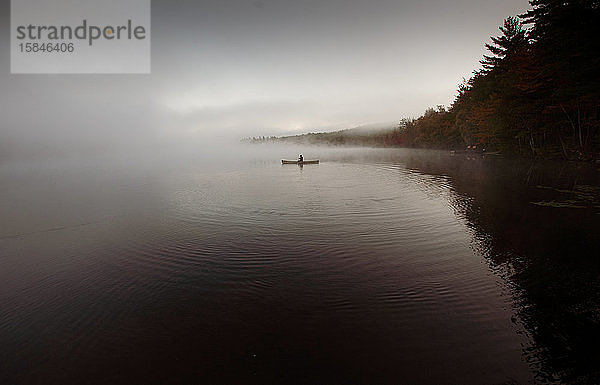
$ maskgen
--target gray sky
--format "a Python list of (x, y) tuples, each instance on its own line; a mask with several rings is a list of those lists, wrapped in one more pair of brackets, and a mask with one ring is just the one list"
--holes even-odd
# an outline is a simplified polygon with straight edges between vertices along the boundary
[(29, 148), (38, 150), (58, 148), (99, 148), (149, 141), (175, 142), (190, 137), (263, 135), (346, 128), (367, 123), (397, 121), (402, 118), (419, 116), (428, 106), (451, 104), (458, 84), (476, 68), (491, 34), (496, 36), (503, 18), (521, 13), (529, 7), (526, 0), (410, 0), (406, 1), (310, 0), (210, 1), (152, 0), (152, 75), (10, 75), (9, 36), (9, 1), (1, 2), (0, 115), (0, 152), (6, 154)]

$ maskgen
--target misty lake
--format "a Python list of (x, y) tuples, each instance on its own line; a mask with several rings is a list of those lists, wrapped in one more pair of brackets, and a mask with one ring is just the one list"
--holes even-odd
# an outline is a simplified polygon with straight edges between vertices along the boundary
[[(421, 384), (600, 383), (600, 182), (598, 168), (591, 165), (452, 156), (445, 152), (396, 149), (344, 149), (280, 147), (256, 145), (229, 152), (216, 150), (152, 162), (127, 159), (0, 165), (0, 384), (280, 383), (343, 384), (358, 383)], [(280, 158), (295, 158), (301, 151), (306, 159), (319, 158), (319, 165), (280, 165)]]

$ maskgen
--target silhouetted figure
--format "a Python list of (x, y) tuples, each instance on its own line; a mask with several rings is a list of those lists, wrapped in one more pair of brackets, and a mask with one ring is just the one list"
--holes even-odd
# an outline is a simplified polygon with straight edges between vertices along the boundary
[(303, 162), (303, 156), (301, 153), (299, 156), (299, 160), (297, 161), (302, 162)]

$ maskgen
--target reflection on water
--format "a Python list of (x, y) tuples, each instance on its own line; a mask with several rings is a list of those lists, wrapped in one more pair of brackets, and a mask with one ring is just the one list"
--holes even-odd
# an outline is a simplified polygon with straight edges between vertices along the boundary
[[(495, 159), (470, 159), (429, 151), (397, 150), (349, 150), (273, 148), (257, 146), (251, 154), (229, 163), (190, 162), (137, 168), (114, 165), (0, 170), (2, 227), (0, 233), (0, 383), (259, 383), (282, 382), (321, 383), (598, 383), (599, 244), (598, 171), (591, 166), (542, 164)], [(320, 165), (281, 166), (279, 159), (301, 152), (322, 160)]]
[(524, 353), (539, 382), (576, 383), (600, 383), (600, 312), (600, 182), (598, 169), (587, 164), (533, 163), (502, 160), (484, 160), (470, 161), (463, 158), (448, 164), (436, 164), (413, 159), (406, 164), (426, 173), (452, 175), (453, 187), (456, 193), (455, 206), (475, 232), (483, 256), (487, 258), (506, 280), (514, 285), (514, 309), (532, 341)]

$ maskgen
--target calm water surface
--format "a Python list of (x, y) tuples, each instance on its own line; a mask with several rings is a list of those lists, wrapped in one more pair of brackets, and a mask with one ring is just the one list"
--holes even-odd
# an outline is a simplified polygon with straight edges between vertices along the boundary
[(441, 152), (405, 150), (304, 149), (305, 158), (319, 157), (323, 163), (304, 167), (279, 165), (279, 158), (296, 156), (297, 149), (256, 147), (235, 159), (165, 162), (155, 166), (114, 161), (79, 164), (13, 165), (0, 168), (0, 383), (15, 384), (84, 383), (420, 383), (424, 384), (589, 383), (600, 382), (600, 261), (600, 183), (597, 169), (588, 165), (533, 164), (523, 161), (453, 157)]

